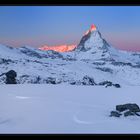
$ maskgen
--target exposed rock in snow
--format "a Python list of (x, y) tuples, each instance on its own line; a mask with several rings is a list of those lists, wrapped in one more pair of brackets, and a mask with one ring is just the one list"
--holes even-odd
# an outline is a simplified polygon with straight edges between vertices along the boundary
[(110, 116), (110, 117), (114, 116), (112, 117), (120, 117), (122, 114), (116, 111), (111, 111)]
[(140, 109), (138, 105), (137, 104), (133, 104), (130, 103), (122, 105), (117, 105), (116, 108), (116, 110), (122, 112), (126, 110), (128, 110), (132, 112), (140, 112)]
[(118, 105), (116, 107), (116, 111), (111, 111), (110, 117), (114, 116), (115, 117), (120, 117), (122, 114), (123, 112), (124, 117), (131, 116), (140, 116), (139, 111), (140, 113), (140, 109), (138, 105), (134, 103), (126, 103), (128, 104)]
[(6, 84), (17, 84), (16, 80), (17, 74), (14, 70), (11, 70), (5, 73), (6, 77)]

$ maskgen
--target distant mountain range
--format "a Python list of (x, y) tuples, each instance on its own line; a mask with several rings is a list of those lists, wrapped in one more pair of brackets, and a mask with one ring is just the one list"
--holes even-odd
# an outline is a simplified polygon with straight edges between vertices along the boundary
[(44, 45), (38, 49), (46, 51), (50, 50), (53, 50), (59, 52), (67, 52), (71, 51), (75, 49), (76, 45), (64, 45), (52, 46)]
[[(81, 85), (79, 84), (87, 85), (91, 85), (95, 82), (97, 84), (106, 81), (110, 81), (114, 83), (118, 83), (121, 85), (140, 85), (140, 52), (132, 52), (122, 51), (117, 49), (113, 47), (104, 39), (96, 26), (92, 25), (90, 29), (86, 32), (80, 41), (78, 45), (66, 46), (68, 45), (60, 46), (54, 46), (52, 50), (49, 50), (48, 46), (44, 46), (37, 49), (28, 46), (24, 46), (19, 48), (14, 48), (2, 45), (0, 45), (0, 74), (7, 71), (12, 69), (17, 72), (17, 79), (18, 83), (39, 83), (56, 84), (60, 84), (64, 83), (69, 84), (74, 84)], [(5, 76), (1, 76), (0, 80), (1, 85), (5, 80)], [(93, 80), (94, 82), (91, 82)]]

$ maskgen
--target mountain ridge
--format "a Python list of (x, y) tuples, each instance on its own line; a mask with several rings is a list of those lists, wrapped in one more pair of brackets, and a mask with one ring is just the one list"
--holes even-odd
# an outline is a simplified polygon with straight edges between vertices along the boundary
[[(94, 28), (97, 26), (92, 26), (89, 32), (83, 36), (77, 47), (73, 51), (67, 52), (59, 52), (52, 50), (43, 51), (43, 50), (33, 48), (29, 46), (25, 46), (18, 48), (13, 48), (2, 45), (0, 45), (0, 74), (7, 71), (12, 69), (16, 71), (18, 76), (17, 75), (17, 80), (19, 84), (28, 83), (36, 83), (57, 84), (63, 83), (70, 84), (74, 84), (72, 83), (78, 84), (89, 83), (90, 79), (94, 79), (95, 83), (99, 83), (105, 81), (110, 81), (114, 83), (118, 83), (122, 85), (140, 85), (140, 53), (135, 53), (124, 51), (119, 50), (109, 45), (107, 41), (103, 39), (101, 34), (97, 28)], [(0, 84), (4, 84), (5, 76), (0, 77)], [(82, 39), (86, 37), (86, 39)], [(85, 79), (87, 80), (85, 83)]]

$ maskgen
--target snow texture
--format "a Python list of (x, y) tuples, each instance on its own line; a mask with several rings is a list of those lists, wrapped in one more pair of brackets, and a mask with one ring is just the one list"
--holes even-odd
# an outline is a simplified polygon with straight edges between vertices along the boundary
[(20, 85), (1, 85), (0, 88), (1, 93), (0, 96), (0, 133), (3, 134), (31, 134), (93, 134), (140, 134), (140, 117), (136, 116), (122, 117), (118, 118), (114, 117), (109, 117), (110, 111), (114, 110), (116, 105), (120, 104), (131, 103), (137, 103), (139, 106), (140, 104), (139, 100), (140, 96), (139, 92), (140, 88), (139, 86), (125, 86), (119, 89), (117, 89), (112, 87), (108, 88), (97, 86), (83, 86), (67, 85), (63, 84), (59, 85), (34, 84), (24, 84)]

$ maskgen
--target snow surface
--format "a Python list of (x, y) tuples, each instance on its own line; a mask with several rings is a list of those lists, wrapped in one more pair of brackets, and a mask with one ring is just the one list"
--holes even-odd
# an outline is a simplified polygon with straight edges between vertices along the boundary
[(136, 103), (140, 106), (140, 102), (139, 100), (140, 96), (139, 92), (140, 88), (139, 86), (125, 86), (118, 89), (111, 87), (106, 88), (98, 86), (73, 86), (63, 84), (59, 85), (33, 84), (22, 84), (20, 85), (1, 85), (0, 88), (0, 133), (3, 134), (19, 134), (27, 134), (31, 133), (40, 134), (81, 134), (79, 133), (86, 134), (140, 134), (140, 117), (136, 116), (126, 117), (121, 116), (121, 118), (109, 117), (110, 111), (115, 110), (115, 106), (119, 104), (132, 103)]
[[(87, 75), (94, 78), (95, 82), (99, 83), (108, 80), (114, 83), (118, 83), (122, 85), (140, 85), (140, 54), (138, 53), (134, 55), (130, 53), (118, 51), (110, 47), (111, 50), (105, 53), (105, 57), (102, 57), (102, 50), (96, 50), (95, 55), (93, 52), (94, 48), (86, 52), (81, 52), (75, 55), (75, 52), (59, 53), (52, 51), (42, 51), (28, 46), (17, 49), (11, 49), (5, 46), (0, 46), (0, 74), (8, 71), (12, 69), (17, 72), (17, 79), (19, 83), (35, 83), (37, 77), (41, 77), (39, 83), (44, 83), (48, 77), (56, 78), (55, 79), (64, 83), (70, 83), (70, 81), (76, 81), (80, 80), (81, 81), (83, 77)], [(115, 61), (103, 59), (110, 56), (110, 54), (116, 59)], [(4, 85), (4, 76), (0, 78), (0, 83)], [(109, 69), (113, 72), (104, 71)], [(75, 56), (75, 60), (70, 60), (70, 58), (74, 58)], [(131, 62), (130, 65), (126, 63)], [(6, 62), (3, 62), (3, 58)], [(112, 63), (118, 63), (117, 65)]]

